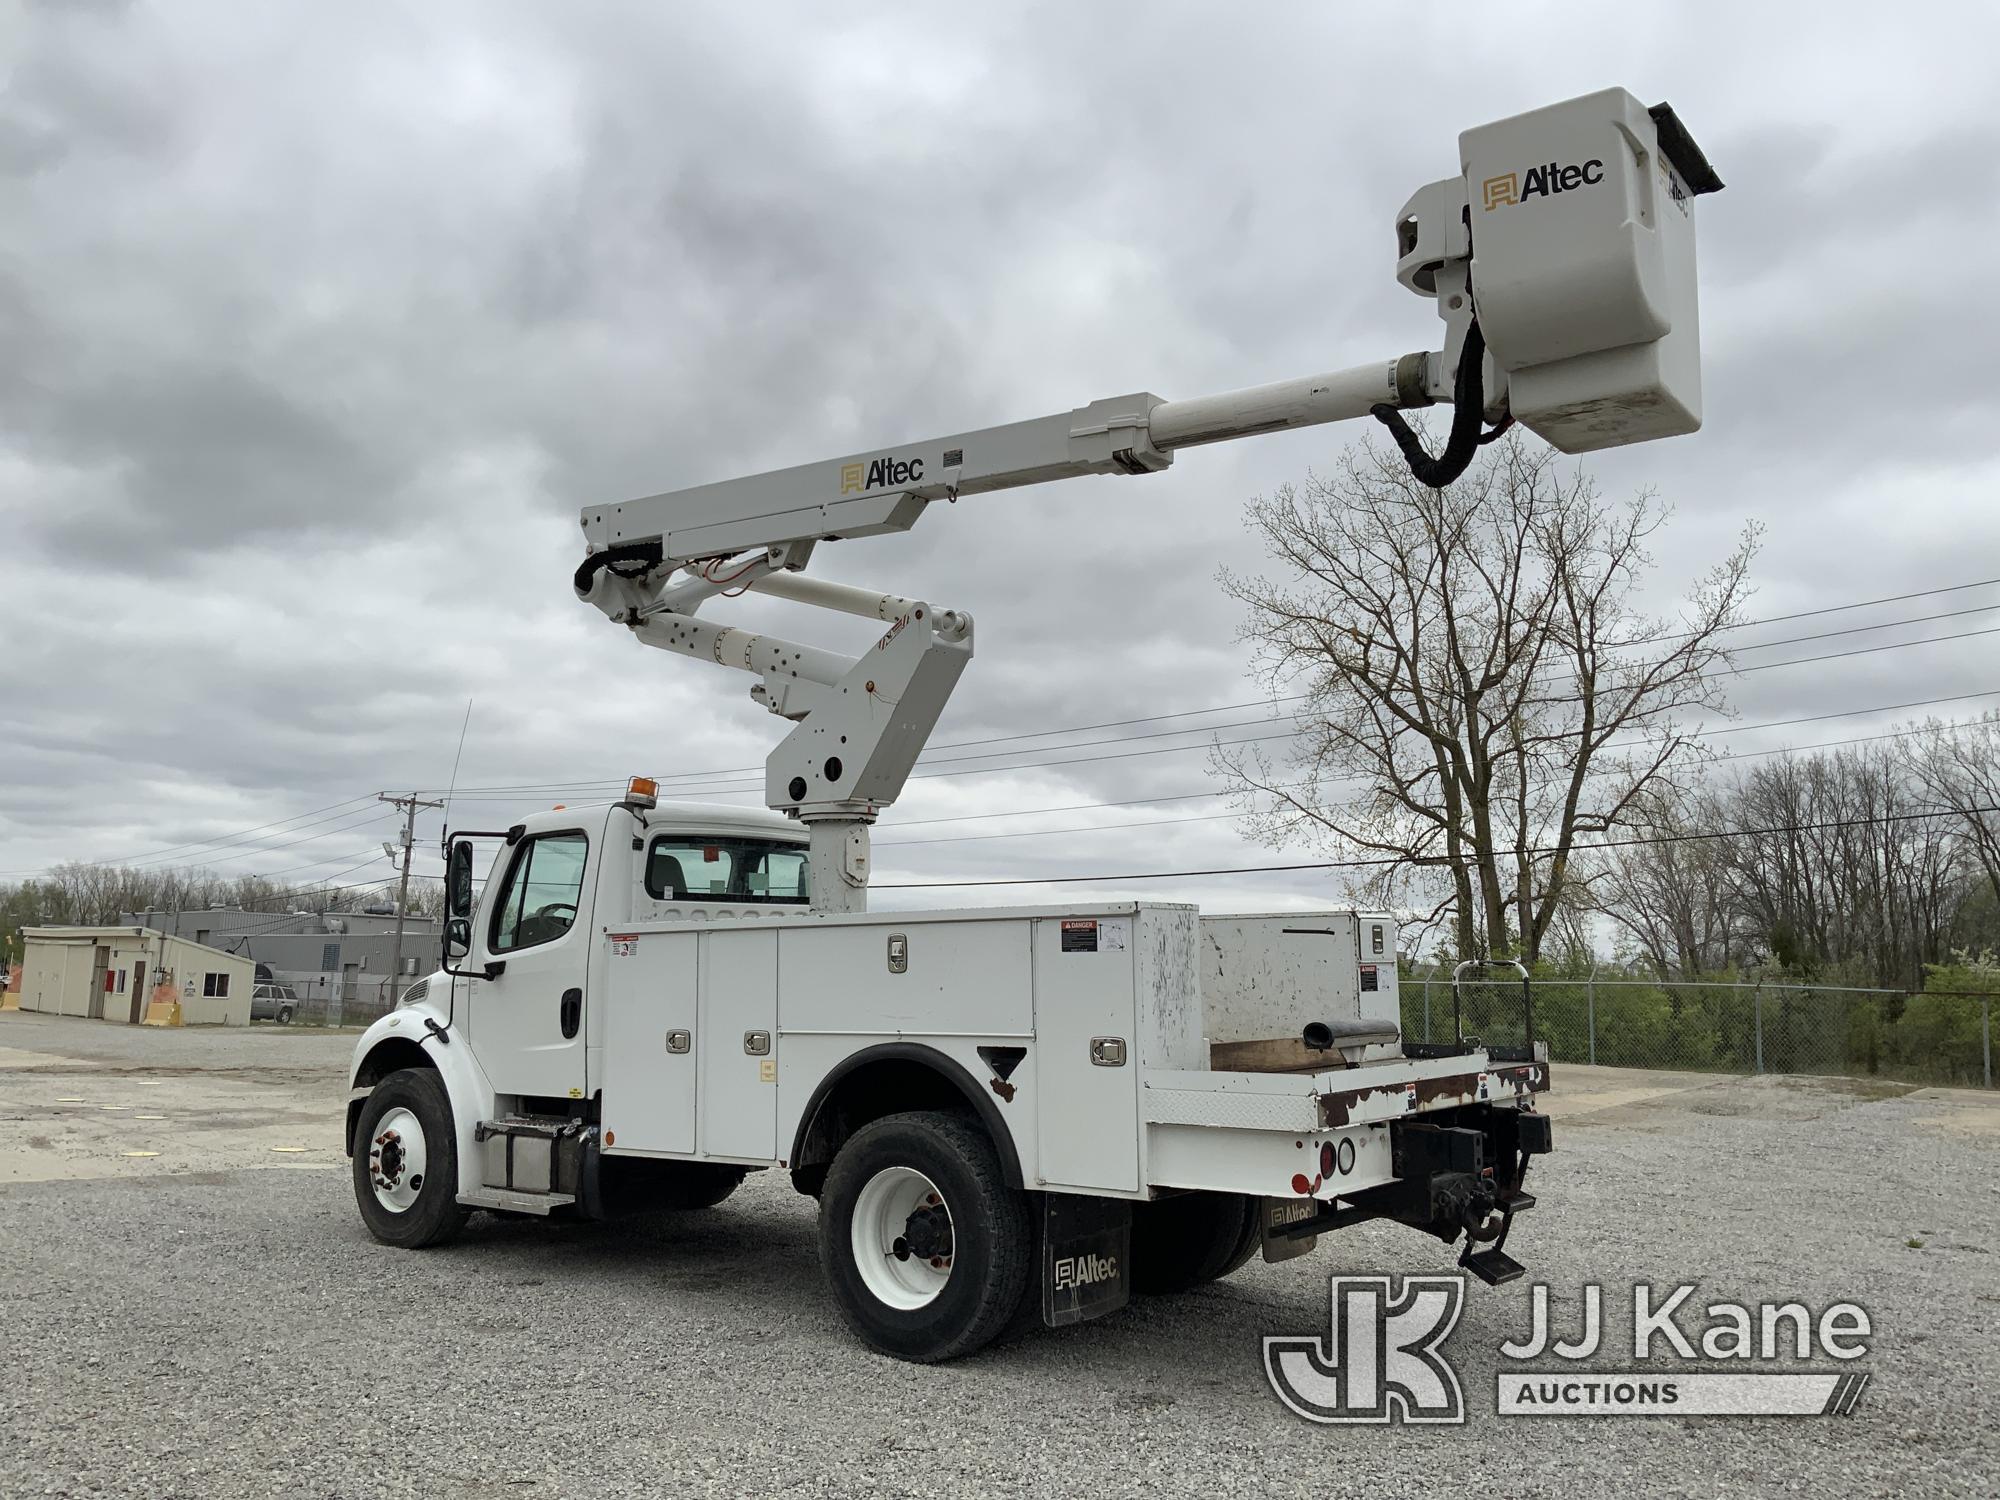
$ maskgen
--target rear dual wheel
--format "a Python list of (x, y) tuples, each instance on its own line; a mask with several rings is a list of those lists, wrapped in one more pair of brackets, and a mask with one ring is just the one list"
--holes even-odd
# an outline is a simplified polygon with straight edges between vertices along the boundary
[(1132, 1290), (1143, 1295), (1168, 1295), (1229, 1276), (1247, 1262), (1261, 1246), (1261, 1220), (1257, 1200), (1246, 1195), (1205, 1192), (1190, 1192), (1134, 1206), (1131, 1235), (1130, 1266)]
[(1006, 1185), (996, 1150), (986, 1134), (969, 1117), (943, 1112), (913, 1112), (886, 1117), (861, 1128), (842, 1147), (827, 1174), (821, 1197), (819, 1239), (825, 1277), (843, 1319), (858, 1337), (881, 1352), (923, 1364), (951, 1359), (987, 1346), (1013, 1323), (1033, 1281), (1034, 1237), (1026, 1196)]

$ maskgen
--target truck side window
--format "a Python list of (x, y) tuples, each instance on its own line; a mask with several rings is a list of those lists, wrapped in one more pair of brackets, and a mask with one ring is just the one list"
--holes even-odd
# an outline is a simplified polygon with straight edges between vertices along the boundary
[(810, 899), (806, 850), (796, 845), (752, 839), (704, 838), (684, 835), (657, 837), (649, 847), (645, 878), (646, 891), (655, 899), (665, 901), (727, 898), (754, 904), (803, 905)]
[(496, 908), (489, 946), (492, 952), (508, 952), (552, 941), (568, 931), (577, 917), (588, 853), (588, 837), (579, 830), (539, 835), (524, 841), (515, 854)]

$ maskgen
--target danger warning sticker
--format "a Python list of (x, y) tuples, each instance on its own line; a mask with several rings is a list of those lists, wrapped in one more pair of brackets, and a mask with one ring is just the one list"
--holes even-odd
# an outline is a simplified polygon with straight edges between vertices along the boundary
[(1060, 951), (1064, 953), (1094, 953), (1121, 954), (1129, 950), (1131, 935), (1131, 920), (1128, 916), (1101, 919), (1062, 919), (1060, 926)]
[(1088, 952), (1093, 954), (1099, 950), (1099, 923), (1093, 919), (1063, 919), (1061, 923), (1061, 952), (1066, 953)]

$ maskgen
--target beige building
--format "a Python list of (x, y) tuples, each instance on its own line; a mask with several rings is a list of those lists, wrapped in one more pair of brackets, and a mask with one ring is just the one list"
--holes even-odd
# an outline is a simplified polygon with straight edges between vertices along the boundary
[(19, 1003), (22, 1010), (136, 1024), (144, 1019), (150, 1001), (179, 1001), (183, 1024), (248, 1025), (255, 971), (252, 960), (141, 926), (113, 927), (43, 927), (23, 929), (24, 948)]

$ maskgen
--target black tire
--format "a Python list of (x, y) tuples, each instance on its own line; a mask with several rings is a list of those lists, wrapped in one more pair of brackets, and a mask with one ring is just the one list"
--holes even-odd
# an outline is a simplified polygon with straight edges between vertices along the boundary
[[(379, 1082), (363, 1106), (357, 1122), (352, 1163), (352, 1179), (361, 1217), (372, 1236), (384, 1244), (412, 1249), (444, 1244), (458, 1235), (470, 1211), (457, 1202), (458, 1178), (455, 1135), (449, 1098), (439, 1074), (427, 1067), (395, 1071)], [(377, 1195), (373, 1175), (379, 1123), (396, 1108), (407, 1109), (423, 1127), (427, 1166), (413, 1202), (401, 1211), (391, 1210)]]
[(1240, 1238), (1214, 1279), (1223, 1279), (1233, 1274), (1261, 1251), (1263, 1240), (1263, 1223), (1259, 1200), (1254, 1197), (1246, 1197), (1243, 1229)]
[[(910, 1112), (886, 1117), (860, 1129), (842, 1146), (826, 1176), (819, 1215), (820, 1254), (829, 1289), (846, 1324), (859, 1338), (882, 1353), (919, 1363), (940, 1363), (987, 1346), (1012, 1324), (1033, 1280), (1035, 1241), (1026, 1195), (1007, 1187), (996, 1150), (982, 1129), (969, 1117), (943, 1112)], [(906, 1310), (889, 1305), (869, 1289), (855, 1260), (852, 1222), (862, 1190), (879, 1174), (893, 1167), (912, 1168), (934, 1182), (949, 1214), (952, 1244), (949, 1278), (928, 1305)]]
[(279, 1008), (276, 1014), (276, 1021), (280, 1024), (289, 1024), (293, 1017), (293, 1009), (288, 1005)]
[(1131, 1237), (1130, 1268), (1132, 1290), (1143, 1295), (1170, 1295), (1225, 1277), (1241, 1267), (1261, 1245), (1261, 1228), (1255, 1199), (1239, 1194), (1191, 1192), (1134, 1206)]

